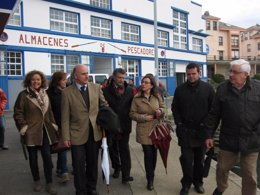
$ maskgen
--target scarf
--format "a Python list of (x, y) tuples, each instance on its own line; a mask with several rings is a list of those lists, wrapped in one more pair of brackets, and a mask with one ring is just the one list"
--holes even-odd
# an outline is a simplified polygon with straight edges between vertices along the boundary
[(38, 91), (30, 87), (28, 88), (27, 89), (27, 90), (32, 97), (36, 98), (36, 99), (40, 106), (43, 111), (44, 109), (45, 104), (44, 99), (46, 95), (46, 93), (44, 89), (42, 88)]

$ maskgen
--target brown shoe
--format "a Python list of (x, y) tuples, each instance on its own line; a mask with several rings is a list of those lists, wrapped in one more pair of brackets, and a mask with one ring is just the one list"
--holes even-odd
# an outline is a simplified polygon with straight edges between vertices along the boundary
[(41, 183), (39, 182), (41, 181), (35, 181), (34, 184), (33, 189), (35, 192), (39, 192), (42, 191), (43, 187)]
[(50, 183), (46, 185), (46, 190), (49, 194), (53, 195), (57, 195), (57, 192), (52, 183)]
[(70, 179), (69, 175), (70, 174), (66, 173), (62, 175), (62, 178), (61, 183), (67, 183)]

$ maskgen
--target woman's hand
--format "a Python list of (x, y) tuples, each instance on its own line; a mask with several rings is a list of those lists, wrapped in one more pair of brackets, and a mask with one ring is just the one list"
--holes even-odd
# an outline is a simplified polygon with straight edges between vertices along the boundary
[(144, 115), (145, 121), (150, 121), (154, 120), (154, 115), (150, 115), (146, 114)]
[(159, 119), (161, 117), (162, 113), (163, 112), (159, 109), (155, 111), (155, 115), (156, 119)]

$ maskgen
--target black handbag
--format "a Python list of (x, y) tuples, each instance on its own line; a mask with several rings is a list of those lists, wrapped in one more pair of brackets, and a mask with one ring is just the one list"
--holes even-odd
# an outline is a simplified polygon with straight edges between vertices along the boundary
[(69, 149), (68, 147), (64, 145), (64, 141), (62, 139), (57, 132), (56, 136), (57, 142), (56, 142), (52, 145), (51, 146), (51, 154), (56, 153), (62, 152)]

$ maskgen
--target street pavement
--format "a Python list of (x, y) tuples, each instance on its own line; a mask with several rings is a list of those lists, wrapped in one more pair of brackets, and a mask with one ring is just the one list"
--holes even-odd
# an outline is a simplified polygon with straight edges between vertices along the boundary
[[(130, 146), (132, 161), (132, 167), (131, 174), (134, 178), (134, 181), (127, 184), (121, 184), (121, 178), (115, 179), (110, 177), (109, 195), (178, 195), (181, 187), (180, 182), (182, 175), (182, 173), (179, 161), (180, 151), (177, 141), (176, 136), (172, 134), (173, 140), (172, 138), (168, 159), (168, 164), (167, 175), (158, 151), (157, 168), (156, 166), (154, 185), (155, 189), (149, 192), (146, 188), (146, 182), (144, 165), (143, 160), (143, 153), (141, 145), (135, 141), (135, 123), (133, 123), (133, 130), (130, 139)], [(9, 145), (9, 150), (4, 150), (0, 151), (0, 195), (31, 195), (36, 194), (43, 195), (48, 193), (46, 191), (38, 192), (33, 192), (32, 187), (33, 182), (29, 167), (29, 162), (25, 160), (21, 146), (19, 134), (16, 128), (12, 117), (13, 113), (12, 111), (5, 111), (6, 123), (6, 144)], [(71, 180), (66, 184), (59, 184), (60, 179), (55, 175), (56, 159), (57, 154), (53, 154), (53, 161), (54, 165), (53, 174), (54, 183), (59, 195), (71, 195), (75, 194), (73, 183), (73, 175), (71, 175)], [(237, 195), (241, 194), (241, 186), (240, 188), (241, 179), (233, 173), (230, 173), (229, 187), (224, 194), (227, 195)], [(205, 195), (211, 195), (216, 186), (215, 179), (215, 162), (213, 162), (211, 168), (208, 178), (205, 178), (204, 183), (205, 191)], [(100, 195), (108, 195), (106, 185), (102, 180), (101, 167), (99, 165), (99, 179), (97, 189)], [(42, 163), (40, 152), (38, 159), (39, 160), (41, 180), (43, 184), (44, 182)], [(71, 160), (71, 155), (68, 151), (68, 164), (70, 172), (72, 171)], [(192, 186), (189, 195), (193, 195), (197, 194)]]

